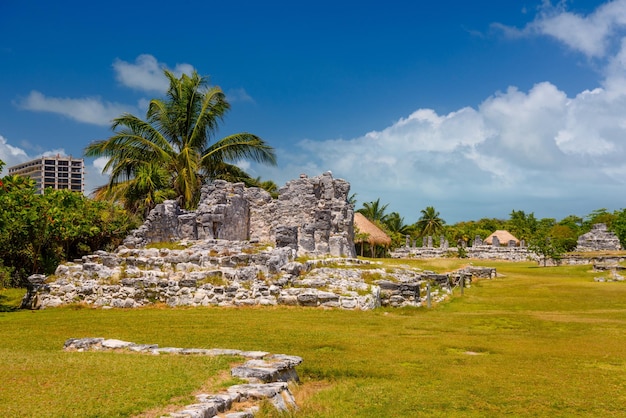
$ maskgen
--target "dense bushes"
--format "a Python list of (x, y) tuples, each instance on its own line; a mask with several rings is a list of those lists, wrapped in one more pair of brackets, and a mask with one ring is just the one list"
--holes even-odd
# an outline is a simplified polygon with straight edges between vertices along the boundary
[(51, 274), (60, 262), (77, 258), (99, 249), (114, 249), (136, 224), (124, 210), (110, 203), (94, 201), (78, 193), (67, 190), (56, 190), (48, 189), (44, 195), (36, 194), (31, 184), (16, 187), (4, 179), (0, 186), (0, 287), (21, 286), (29, 275), (37, 273)]

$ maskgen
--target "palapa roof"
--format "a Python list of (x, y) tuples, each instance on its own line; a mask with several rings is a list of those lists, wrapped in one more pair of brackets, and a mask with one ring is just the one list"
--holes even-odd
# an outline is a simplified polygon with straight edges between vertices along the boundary
[[(368, 234), (369, 236), (365, 241), (371, 244), (387, 246), (391, 245), (391, 238), (383, 231), (377, 226), (360, 213), (357, 211), (354, 215), (354, 224), (358, 229), (360, 233)], [(356, 242), (362, 242), (361, 240)]]
[(521, 242), (514, 236), (509, 232), (505, 230), (496, 230), (484, 240), (484, 243), (488, 244), (492, 244), (493, 238), (495, 236), (497, 236), (499, 241), (501, 245), (506, 245), (511, 240), (515, 241), (517, 245)]

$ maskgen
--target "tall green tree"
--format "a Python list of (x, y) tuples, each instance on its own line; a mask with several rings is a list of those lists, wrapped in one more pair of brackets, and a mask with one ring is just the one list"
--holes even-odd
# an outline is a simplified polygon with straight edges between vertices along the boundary
[(519, 239), (530, 240), (539, 228), (539, 222), (533, 213), (527, 214), (521, 210), (518, 211), (512, 210), (510, 218), (506, 223), (506, 227), (513, 235)]
[(232, 174), (240, 177), (243, 171), (234, 165), (238, 160), (247, 160), (276, 165), (274, 149), (259, 137), (249, 133), (239, 133), (216, 139), (219, 124), (230, 107), (220, 87), (208, 85), (208, 77), (202, 77), (195, 71), (190, 75), (184, 74), (179, 78), (165, 69), (165, 75), (170, 83), (164, 99), (154, 99), (150, 101), (145, 120), (131, 114), (124, 114), (113, 120), (112, 129), (116, 134), (107, 139), (93, 142), (84, 150), (87, 157), (107, 157), (108, 161), (102, 172), (110, 174), (108, 188), (111, 192), (121, 183), (135, 179), (141, 169), (150, 164), (162, 167), (170, 176), (168, 187), (172, 189), (184, 208), (192, 208), (197, 202), (199, 188), (204, 180), (227, 177)]
[(612, 229), (619, 239), (621, 244), (623, 248), (626, 248), (626, 209), (622, 209), (614, 212), (614, 219), (612, 223)]
[(419, 232), (419, 236), (435, 236), (443, 232), (444, 228), (445, 222), (440, 216), (440, 214), (433, 206), (429, 206), (421, 210), (421, 215), (419, 219), (416, 224), (417, 228)]
[(362, 208), (356, 211), (362, 214), (371, 221), (378, 221), (383, 223), (387, 215), (385, 214), (388, 204), (381, 205), (380, 201), (380, 197), (376, 200), (371, 202), (364, 202)]
[(565, 242), (552, 235), (552, 229), (546, 224), (538, 228), (530, 239), (528, 245), (529, 250), (537, 254), (542, 262), (544, 267), (547, 266), (548, 260), (553, 260), (558, 263), (566, 249), (562, 246)]
[(411, 226), (404, 223), (404, 218), (397, 212), (392, 212), (385, 216), (385, 219), (383, 223), (386, 228), (389, 232), (396, 233), (400, 234), (404, 236), (411, 233)]
[[(23, 286), (25, 278), (34, 273), (52, 274), (59, 262), (80, 257), (98, 249), (115, 249), (128, 233), (136, 224), (121, 207), (105, 202), (97, 202), (73, 191), (46, 189), (45, 195), (37, 194), (34, 188), (14, 187), (0, 188), (0, 268), (0, 286)], [(8, 282), (2, 272), (4, 265), (12, 274)]]
[(156, 164), (151, 163), (147, 163), (137, 167), (134, 177), (124, 182), (118, 183), (112, 187), (108, 185), (104, 185), (98, 188), (94, 191), (93, 195), (96, 200), (105, 200), (109, 198), (114, 201), (121, 203), (125, 209), (132, 213), (141, 215), (145, 218), (156, 205), (168, 199), (174, 199), (176, 196), (175, 192), (170, 186), (170, 174), (162, 167)]
[(406, 235), (414, 235), (414, 226), (405, 224), (404, 219), (398, 212), (392, 212), (385, 216), (384, 222), (382, 222), (382, 227), (392, 240), (391, 248), (396, 248), (405, 245), (406, 241)]
[(616, 215), (615, 213), (610, 213), (606, 208), (602, 208), (593, 211), (585, 217), (584, 225), (585, 231), (589, 231), (594, 224), (601, 223), (605, 224), (609, 230), (612, 230), (612, 225)]

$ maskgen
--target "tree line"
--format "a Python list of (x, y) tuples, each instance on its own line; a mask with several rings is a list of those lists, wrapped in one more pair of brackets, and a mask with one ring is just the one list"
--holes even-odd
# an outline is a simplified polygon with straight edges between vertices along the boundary
[[(605, 223), (609, 230), (615, 233), (619, 239), (622, 247), (626, 248), (626, 208), (611, 212), (604, 208), (593, 211), (584, 217), (570, 215), (560, 220), (553, 218), (536, 218), (533, 212), (527, 213), (522, 210), (512, 210), (508, 219), (490, 218), (447, 224), (438, 211), (431, 205), (421, 210), (417, 221), (408, 225), (397, 212), (387, 212), (388, 204), (383, 204), (378, 200), (363, 203), (358, 211), (388, 234), (392, 240), (391, 249), (405, 245), (407, 235), (413, 240), (420, 241), (423, 237), (432, 236), (436, 245), (442, 237), (453, 245), (459, 245), (463, 242), (470, 244), (477, 236), (484, 239), (496, 230), (507, 230), (517, 238), (526, 241), (532, 250), (546, 257), (555, 257), (574, 250), (579, 236), (591, 230), (592, 224)], [(385, 255), (386, 249), (379, 248), (378, 255)], [(356, 203), (353, 195), (352, 202)]]

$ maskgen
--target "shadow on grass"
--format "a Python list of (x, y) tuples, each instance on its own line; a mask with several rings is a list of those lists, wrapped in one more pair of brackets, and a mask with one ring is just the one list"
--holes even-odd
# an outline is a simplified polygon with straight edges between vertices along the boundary
[(12, 312), (16, 311), (20, 309), (21, 302), (21, 298), (17, 298), (8, 296), (4, 294), (0, 293), (0, 312)]

